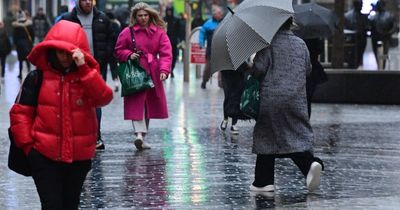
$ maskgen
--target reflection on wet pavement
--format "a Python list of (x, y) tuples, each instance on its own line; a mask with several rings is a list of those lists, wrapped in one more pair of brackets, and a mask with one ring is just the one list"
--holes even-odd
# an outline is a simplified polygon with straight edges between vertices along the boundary
[[(147, 139), (152, 146), (151, 150), (139, 152), (134, 149), (131, 123), (122, 119), (122, 100), (117, 92), (112, 103), (104, 109), (102, 126), (106, 147), (105, 152), (98, 152), (93, 162), (93, 168), (87, 178), (82, 192), (81, 209), (263, 209), (267, 208), (288, 209), (397, 209), (400, 204), (400, 111), (400, 106), (356, 105), (314, 104), (313, 108), (312, 123), (316, 138), (314, 152), (326, 162), (320, 188), (313, 193), (308, 193), (303, 176), (289, 159), (277, 159), (275, 184), (277, 189), (274, 193), (254, 194), (249, 192), (248, 188), (253, 179), (255, 155), (251, 153), (253, 121), (239, 121), (240, 134), (234, 137), (228, 132), (222, 133), (218, 128), (222, 115), (222, 105), (223, 93), (217, 86), (217, 76), (213, 77), (212, 84), (205, 90), (200, 89), (200, 81), (191, 76), (191, 83), (182, 83), (181, 65), (177, 67), (175, 79), (166, 81), (165, 85), (168, 95), (170, 115), (169, 120), (155, 120), (150, 123), (150, 131)], [(8, 110), (18, 91), (18, 83), (12, 83), (13, 70), (9, 75), (11, 81), (5, 81), (0, 98), (0, 163), (0, 209), (40, 209), (40, 203), (32, 180), (9, 171), (6, 164), (9, 143), (6, 137), (6, 129), (9, 125)]]

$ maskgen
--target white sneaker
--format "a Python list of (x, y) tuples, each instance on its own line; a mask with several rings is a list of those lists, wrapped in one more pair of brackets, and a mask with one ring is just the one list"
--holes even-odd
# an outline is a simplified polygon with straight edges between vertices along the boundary
[(249, 188), (250, 188), (250, 191), (257, 192), (273, 192), (275, 190), (274, 185), (267, 185), (263, 187), (255, 187), (252, 183)]
[(151, 146), (145, 142), (144, 143), (143, 136), (139, 135), (138, 135), (135, 140), (134, 143), (134, 144), (137, 149), (138, 150), (151, 149)]
[(220, 130), (225, 131), (227, 127), (228, 122), (229, 121), (224, 119), (221, 123), (220, 126)]
[(237, 125), (232, 125), (230, 130), (231, 132), (231, 134), (235, 135), (239, 134), (239, 129), (235, 126)]
[(306, 183), (307, 187), (310, 192), (315, 190), (316, 189), (317, 189), (320, 184), (320, 178), (322, 169), (322, 165), (319, 163), (315, 161), (311, 164), (311, 166), (306, 178)]

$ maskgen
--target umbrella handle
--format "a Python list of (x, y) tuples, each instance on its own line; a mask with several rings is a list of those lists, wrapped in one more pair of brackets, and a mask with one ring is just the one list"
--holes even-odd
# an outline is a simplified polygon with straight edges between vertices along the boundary
[(234, 12), (229, 6), (228, 6), (227, 8), (231, 13), (233, 16)]

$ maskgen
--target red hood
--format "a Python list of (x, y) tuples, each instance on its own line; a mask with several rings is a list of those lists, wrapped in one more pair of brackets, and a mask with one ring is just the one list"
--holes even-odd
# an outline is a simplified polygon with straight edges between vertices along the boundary
[(96, 68), (99, 72), (99, 65), (90, 53), (90, 50), (87, 38), (85, 32), (79, 24), (65, 20), (61, 20), (50, 29), (43, 41), (38, 44), (34, 47), (30, 53), (27, 58), (30, 62), (38, 68), (42, 70), (47, 69), (48, 64), (47, 55), (47, 50), (50, 48), (60, 49), (65, 51), (70, 52), (74, 49), (79, 48), (81, 49), (85, 56), (85, 62), (92, 68)]

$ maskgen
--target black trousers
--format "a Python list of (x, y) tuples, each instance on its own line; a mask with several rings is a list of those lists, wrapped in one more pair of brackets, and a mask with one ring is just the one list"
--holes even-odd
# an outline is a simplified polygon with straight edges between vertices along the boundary
[(4, 78), (5, 74), (5, 69), (6, 71), (5, 67), (6, 63), (6, 59), (7, 55), (2, 56), (4, 55), (0, 56), (1, 68), (1, 77)]
[(87, 174), (91, 168), (91, 160), (80, 161), (76, 161), (71, 164), (53, 161), (45, 157), (37, 151), (33, 149), (28, 156), (32, 171), (32, 175), (41, 201), (42, 210), (71, 210), (78, 209), (82, 187)]
[(297, 166), (301, 171), (304, 176), (306, 177), (312, 163), (316, 160), (311, 152), (300, 152), (298, 153), (294, 153), (283, 155), (264, 155), (258, 154), (257, 157), (255, 169), (255, 179), (253, 185), (257, 187), (263, 187), (267, 185), (274, 185), (274, 174), (275, 158), (291, 158)]

